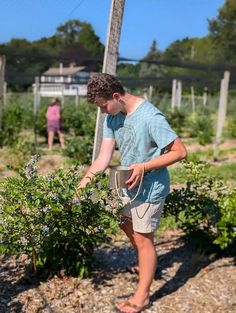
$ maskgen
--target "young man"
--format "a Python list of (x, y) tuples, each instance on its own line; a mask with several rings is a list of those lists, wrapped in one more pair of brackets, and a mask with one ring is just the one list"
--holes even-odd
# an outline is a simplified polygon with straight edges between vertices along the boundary
[(148, 101), (127, 92), (115, 77), (107, 74), (98, 74), (91, 78), (88, 84), (88, 101), (96, 104), (106, 116), (103, 128), (103, 139), (99, 154), (80, 183), (80, 188), (85, 186), (93, 174), (97, 172), (103, 172), (108, 167), (117, 143), (121, 156), (121, 164), (130, 167), (133, 171), (127, 182), (127, 193), (131, 200), (135, 196), (139, 183), (142, 178), (142, 188), (134, 202), (127, 202), (122, 212), (123, 220), (121, 227), (128, 237), (136, 250), (138, 259), (137, 269), (139, 276), (139, 282), (134, 295), (127, 300), (116, 305), (116, 311), (132, 313), (140, 312), (150, 305), (149, 295), (157, 264), (157, 257), (153, 242), (154, 233), (158, 226), (165, 199), (169, 191), (169, 176), (166, 167), (186, 157), (186, 150), (182, 142), (171, 128), (162, 113)]

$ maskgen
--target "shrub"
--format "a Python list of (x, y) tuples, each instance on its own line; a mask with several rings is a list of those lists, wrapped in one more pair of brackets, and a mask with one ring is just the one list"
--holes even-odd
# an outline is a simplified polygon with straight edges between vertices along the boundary
[(81, 102), (76, 108), (72, 103), (71, 105), (67, 104), (63, 109), (62, 111), (63, 127), (64, 131), (68, 133), (71, 133), (77, 136), (90, 136), (91, 138), (94, 136), (96, 120), (96, 106), (87, 103)]
[(81, 168), (73, 167), (67, 170), (60, 169), (49, 175), (41, 176), (37, 174), (37, 155), (19, 172), (21, 176), (8, 178), (1, 181), (0, 186), (1, 193), (0, 202), (0, 245), (6, 252), (15, 253), (27, 253), (31, 260), (30, 269), (35, 273), (54, 273), (64, 268), (66, 274), (74, 275), (87, 276), (91, 268), (93, 251), (97, 244), (108, 240), (117, 212), (116, 198), (107, 185), (107, 179), (105, 175), (99, 174), (94, 176), (86, 187), (80, 190), (80, 197), (77, 196), (77, 186), (81, 176)]
[(91, 163), (92, 156), (93, 150), (93, 139), (88, 136), (84, 136), (84, 137), (79, 136), (69, 140), (66, 140), (66, 146), (64, 150), (63, 151), (64, 155), (74, 159), (78, 164), (82, 165)]
[(173, 128), (179, 135), (183, 136), (183, 131), (186, 125), (186, 115), (183, 110), (177, 109), (173, 110), (175, 111), (168, 111), (166, 114), (168, 120), (170, 124)]
[(2, 128), (0, 136), (0, 141), (1, 139), (0, 145), (2, 146), (4, 145), (13, 146), (17, 143), (19, 138), (20, 132), (22, 129), (23, 112), (22, 109), (15, 104), (10, 105), (6, 107), (4, 111), (3, 118)]
[(187, 171), (186, 186), (179, 189), (174, 189), (167, 198), (165, 207), (167, 215), (173, 215), (178, 223), (179, 227), (183, 229), (186, 235), (186, 239), (190, 241), (196, 248), (209, 252), (216, 250), (231, 251), (236, 243), (236, 234), (235, 230), (236, 220), (236, 189), (228, 190), (219, 179), (209, 177), (205, 174), (205, 170), (208, 165), (204, 162), (192, 163), (194, 162), (184, 163)]
[(190, 132), (189, 136), (192, 137), (196, 137), (198, 138), (198, 142), (202, 145), (204, 145), (212, 142), (214, 134), (213, 122), (211, 118), (207, 112), (206, 112), (202, 114), (194, 114), (190, 120), (189, 121), (189, 126)]
[(227, 128), (228, 134), (230, 138), (236, 138), (236, 123), (235, 116), (230, 116), (232, 117), (228, 117), (228, 123)]

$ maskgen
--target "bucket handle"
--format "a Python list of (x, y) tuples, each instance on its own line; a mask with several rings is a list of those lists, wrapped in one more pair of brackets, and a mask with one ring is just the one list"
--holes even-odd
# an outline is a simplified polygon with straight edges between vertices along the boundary
[[(140, 191), (142, 185), (144, 174), (144, 169), (145, 167), (143, 163), (143, 165), (142, 172), (140, 181), (139, 182), (138, 190), (137, 190), (136, 194), (133, 199), (132, 199), (128, 202), (132, 203), (137, 197)], [(119, 192), (118, 184), (117, 175), (117, 171), (115, 171), (115, 185), (116, 191), (120, 200), (124, 200), (123, 199)]]

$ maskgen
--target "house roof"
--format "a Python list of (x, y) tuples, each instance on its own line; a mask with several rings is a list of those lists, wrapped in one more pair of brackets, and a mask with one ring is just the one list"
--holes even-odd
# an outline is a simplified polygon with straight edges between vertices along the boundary
[(85, 67), (84, 66), (74, 67), (70, 66), (72, 67), (66, 67), (58, 68), (60, 67), (54, 68), (50, 68), (41, 75), (48, 76), (64, 76), (76, 74), (76, 73), (81, 71), (85, 69)]

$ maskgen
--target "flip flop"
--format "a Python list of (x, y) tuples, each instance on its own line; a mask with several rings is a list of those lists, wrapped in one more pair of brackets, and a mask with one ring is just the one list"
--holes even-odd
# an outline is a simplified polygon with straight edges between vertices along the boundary
[(127, 266), (126, 269), (126, 271), (132, 274), (139, 274), (139, 270), (137, 266)]
[[(129, 313), (140, 313), (144, 311), (146, 309), (150, 308), (152, 305), (151, 301), (147, 304), (142, 307), (136, 305), (127, 300), (123, 303), (123, 307), (133, 309), (133, 311)], [(126, 313), (126, 311), (125, 311), (121, 308), (119, 308), (116, 304), (115, 308), (116, 312), (121, 313)]]

